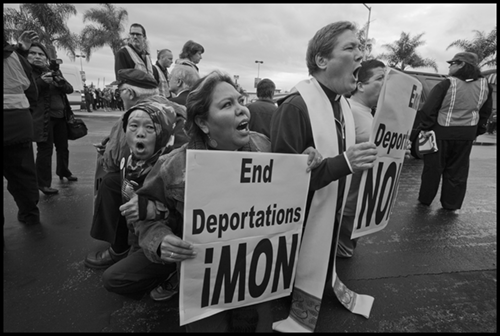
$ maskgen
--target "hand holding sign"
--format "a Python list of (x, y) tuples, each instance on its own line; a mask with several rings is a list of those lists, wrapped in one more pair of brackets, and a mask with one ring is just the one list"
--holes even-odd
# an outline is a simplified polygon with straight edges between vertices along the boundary
[(180, 262), (189, 259), (195, 258), (197, 253), (194, 249), (193, 245), (183, 240), (177, 236), (172, 233), (167, 235), (163, 239), (160, 247), (161, 251), (161, 259), (167, 262)]
[(375, 144), (371, 142), (365, 142), (363, 143), (355, 144), (347, 149), (346, 154), (348, 160), (354, 173), (360, 172), (374, 167), (375, 161), (377, 158), (377, 150)]

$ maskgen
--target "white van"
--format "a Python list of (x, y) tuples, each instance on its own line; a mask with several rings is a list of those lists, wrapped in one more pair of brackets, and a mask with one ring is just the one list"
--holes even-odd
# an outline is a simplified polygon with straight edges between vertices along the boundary
[(67, 95), (70, 104), (73, 111), (78, 110), (85, 106), (84, 95), (84, 90), (83, 83), (81, 79), (80, 71), (78, 69), (75, 65), (61, 63), (60, 66), (60, 71), (62, 72), (63, 76), (73, 87), (73, 93)]

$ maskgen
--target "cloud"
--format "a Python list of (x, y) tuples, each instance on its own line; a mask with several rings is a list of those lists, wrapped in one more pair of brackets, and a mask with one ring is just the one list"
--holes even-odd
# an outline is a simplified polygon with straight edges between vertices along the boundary
[[(125, 24), (127, 31), (130, 24), (137, 22), (145, 26), (153, 61), (156, 62), (156, 49), (170, 48), (177, 59), (185, 41), (191, 39), (203, 45), (205, 52), (199, 66), (201, 76), (216, 68), (233, 75), (239, 75), (239, 82), (246, 90), (253, 91), (254, 79), (259, 71), (260, 78), (271, 78), (282, 91), (288, 91), (301, 79), (307, 78), (305, 55), (308, 42), (318, 29), (332, 22), (343, 20), (355, 22), (361, 29), (367, 21), (369, 12), (363, 4), (301, 4), (112, 4), (128, 11), (128, 19)], [(440, 73), (448, 74), (447, 60), (460, 50), (454, 48), (446, 49), (450, 43), (458, 39), (473, 39), (475, 30), (490, 32), (496, 25), (496, 4), (367, 4), (371, 9), (369, 37), (375, 39), (372, 55), (376, 55), (387, 51), (382, 46), (398, 40), (403, 31), (415, 36), (424, 32), (423, 39), (426, 43), (417, 49), (421, 57), (435, 59)], [(109, 47), (104, 47), (93, 52), (90, 62), (83, 61), (83, 67), (87, 75), (87, 83), (102, 84), (105, 77), (108, 84), (114, 79), (114, 57)], [(82, 23), (83, 13), (90, 8), (98, 8), (99, 4), (74, 4), (79, 14), (68, 21), (68, 25), (73, 32), (79, 33), (87, 23)], [(66, 63), (72, 63), (61, 50), (58, 55)], [(264, 61), (259, 70), (255, 60)], [(73, 64), (80, 69), (79, 58)], [(422, 68), (416, 70), (434, 72), (434, 70)], [(14, 7), (19, 5), (4, 4), (4, 7)]]

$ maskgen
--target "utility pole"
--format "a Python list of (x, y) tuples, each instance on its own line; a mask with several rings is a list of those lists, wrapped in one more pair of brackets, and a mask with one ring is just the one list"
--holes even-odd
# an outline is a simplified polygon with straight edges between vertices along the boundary
[(366, 32), (365, 37), (365, 42), (363, 55), (363, 59), (365, 62), (367, 54), (368, 37), (369, 27), (371, 15), (371, 7), (369, 7), (364, 3), (362, 4), (369, 10), (369, 14), (368, 19)]
[(255, 78), (254, 86), (256, 89), (257, 84), (260, 80), (259, 76), (260, 74), (260, 64), (263, 64), (263, 61), (256, 60), (255, 63), (259, 64), (258, 65), (258, 75), (256, 79)]

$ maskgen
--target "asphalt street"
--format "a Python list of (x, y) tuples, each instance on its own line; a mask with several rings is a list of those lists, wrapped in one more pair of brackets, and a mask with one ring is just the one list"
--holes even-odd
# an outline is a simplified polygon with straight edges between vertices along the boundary
[[(338, 301), (330, 288), (326, 288), (316, 332), (480, 332), (497, 333), (497, 150), (496, 135), (483, 135), (477, 145), (473, 147), (467, 194), (463, 208), (455, 214), (441, 209), (438, 195), (430, 207), (419, 206), (417, 198), (423, 161), (412, 158), (405, 159), (396, 202), (387, 227), (380, 232), (361, 238), (353, 258), (337, 260), (337, 273), (346, 286), (358, 293), (372, 295), (375, 299), (369, 319), (350, 313)], [(3, 320), (3, 332), (185, 332), (184, 327), (179, 326), (178, 297), (166, 302), (155, 302), (146, 296), (140, 300), (129, 299), (106, 291), (102, 285), (101, 276), (104, 271), (85, 268), (83, 261), (88, 252), (107, 247), (107, 243), (97, 241), (90, 237), (96, 152), (92, 144), (106, 136), (120, 112), (92, 113), (78, 113), (88, 125), (89, 133), (85, 138), (70, 142), (70, 170), (80, 179), (76, 182), (62, 182), (54, 175), (52, 186), (60, 190), (59, 194), (50, 196), (40, 194), (41, 226), (27, 226), (17, 221), (17, 208), (4, 183), (4, 199)], [(274, 303), (273, 316), (274, 321), (287, 317), (288, 299), (281, 299)]]

